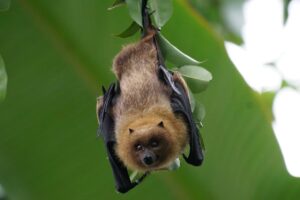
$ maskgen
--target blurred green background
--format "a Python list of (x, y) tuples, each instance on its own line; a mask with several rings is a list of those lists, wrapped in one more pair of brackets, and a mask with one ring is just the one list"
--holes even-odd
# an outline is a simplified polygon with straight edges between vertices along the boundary
[[(203, 64), (213, 75), (213, 80), (206, 91), (197, 97), (206, 106), (206, 116), (202, 133), (206, 148), (205, 163), (200, 167), (193, 167), (183, 163), (181, 168), (174, 172), (155, 172), (140, 185), (125, 195), (117, 194), (114, 188), (114, 182), (102, 141), (96, 137), (97, 125), (95, 111), (96, 98), (100, 94), (100, 85), (108, 86), (114, 79), (111, 69), (112, 59), (123, 45), (137, 40), (139, 36), (124, 40), (112, 36), (127, 27), (131, 22), (125, 6), (109, 12), (106, 9), (112, 4), (112, 0), (65, 0), (61, 1), (39, 0), (16, 0), (11, 2), (10, 10), (0, 13), (0, 53), (4, 60), (8, 77), (8, 85), (6, 99), (0, 105), (0, 199), (18, 200), (115, 199), (290, 199), (300, 199), (300, 180), (289, 176), (285, 168), (281, 153), (271, 127), (270, 111), (268, 106), (259, 95), (253, 92), (246, 84), (229, 59), (224, 48), (223, 39), (195, 9), (190, 2), (183, 0), (174, 0), (174, 14), (163, 30), (163, 34), (174, 44), (187, 53), (199, 60), (206, 60)], [(5, 190), (6, 195), (1, 194), (1, 188)]]

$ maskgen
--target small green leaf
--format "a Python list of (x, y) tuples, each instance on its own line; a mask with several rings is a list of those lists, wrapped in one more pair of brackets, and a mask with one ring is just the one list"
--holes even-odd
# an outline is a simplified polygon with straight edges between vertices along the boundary
[(112, 10), (123, 5), (125, 5), (125, 0), (116, 0), (112, 5), (112, 6), (108, 8), (108, 10)]
[(159, 28), (160, 28), (166, 24), (166, 23), (170, 18), (172, 14), (173, 10), (172, 0), (162, 0), (164, 1), (158, 0), (150, 0), (149, 3), (150, 9), (151, 7), (151, 12), (153, 12), (153, 17), (156, 24)]
[(133, 21), (129, 27), (121, 33), (115, 36), (118, 36), (116, 37), (126, 38), (131, 36), (135, 34), (140, 28), (140, 27), (137, 23)]
[(168, 170), (173, 171), (179, 168), (180, 166), (180, 160), (181, 159), (177, 158), (169, 165)]
[(137, 171), (129, 171), (130, 177), (131, 182), (135, 182), (139, 180), (144, 174), (144, 173)]
[(193, 116), (194, 118), (197, 123), (201, 123), (202, 122), (204, 118), (206, 113), (204, 105), (200, 102), (201, 101), (196, 100), (195, 111), (194, 109)]
[[(0, 200), (7, 200), (7, 196), (5, 191), (1, 184), (0, 185)], [(0, 1), (1, 1), (2, 0), (0, 0)]]
[(288, 18), (289, 14), (288, 8), (291, 1), (292, 0), (283, 0), (284, 4), (284, 24), (285, 24)]
[(141, 7), (141, 0), (125, 0), (127, 4), (128, 8), (129, 14), (134, 21), (139, 25), (142, 26), (142, 22)]
[(138, 171), (133, 171), (130, 175), (130, 180), (133, 181), (137, 179), (136, 177), (138, 176)]
[(200, 62), (196, 60), (185, 54), (169, 42), (162, 34), (158, 34), (158, 40), (163, 56), (167, 59), (172, 63), (178, 66), (187, 65), (196, 65), (200, 64)]
[(206, 70), (206, 69), (199, 66), (187, 65), (180, 67), (178, 70), (183, 76), (185, 80), (186, 80), (189, 87), (193, 93), (199, 93), (206, 89), (208, 85), (208, 82), (212, 80), (212, 76), (210, 72)]
[(193, 94), (190, 90), (190, 88), (188, 92), (189, 92), (189, 98), (192, 112), (194, 112), (196, 104), (196, 102), (195, 98)]
[(0, 54), (0, 102), (4, 100), (6, 94), (7, 80), (7, 76), (4, 65), (4, 62)]
[(9, 9), (10, 5), (10, 0), (0, 0), (0, 11), (7, 11)]

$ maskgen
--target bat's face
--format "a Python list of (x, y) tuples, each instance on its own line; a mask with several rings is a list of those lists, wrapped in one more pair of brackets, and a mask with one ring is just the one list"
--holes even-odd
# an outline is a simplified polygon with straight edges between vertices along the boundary
[(168, 131), (164, 128), (162, 123), (152, 127), (144, 127), (132, 129), (129, 129), (128, 134), (126, 141), (121, 141), (125, 144), (118, 144), (117, 152), (119, 156), (126, 166), (133, 170), (144, 171), (148, 171), (166, 168), (169, 164), (171, 160), (169, 159), (174, 157), (174, 145), (170, 135), (169, 135)]
[(156, 132), (146, 134), (142, 136), (135, 139), (134, 140), (131, 147), (133, 159), (134, 159), (136, 164), (141, 168), (148, 169), (152, 169), (157, 168), (164, 164), (170, 150), (170, 143), (167, 139), (165, 133), (160, 132), (156, 131)]

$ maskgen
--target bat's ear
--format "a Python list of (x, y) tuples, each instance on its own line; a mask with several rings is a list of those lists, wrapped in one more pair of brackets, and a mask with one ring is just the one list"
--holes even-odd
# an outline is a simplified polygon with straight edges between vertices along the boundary
[(160, 127), (163, 128), (164, 128), (164, 124), (163, 121), (160, 122), (156, 125)]
[(129, 134), (132, 134), (134, 131), (134, 129), (129, 128)]
[(106, 90), (104, 86), (102, 86), (102, 92), (104, 96), (106, 92)]

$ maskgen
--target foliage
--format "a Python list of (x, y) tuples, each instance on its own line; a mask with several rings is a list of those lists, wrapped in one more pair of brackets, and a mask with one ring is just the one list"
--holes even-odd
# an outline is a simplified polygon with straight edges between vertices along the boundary
[(3, 11), (7, 11), (9, 9), (10, 5), (10, 0), (0, 0), (0, 12)]
[[(20, 200), (59, 199), (121, 199), (120, 195), (115, 193), (114, 184), (110, 167), (105, 157), (104, 145), (95, 137), (97, 126), (95, 111), (96, 97), (99, 93), (100, 85), (108, 85), (113, 79), (111, 68), (112, 59), (124, 43), (136, 41), (136, 37), (118, 40), (110, 35), (119, 31), (121, 26), (131, 23), (125, 5), (108, 13), (107, 9), (111, 4), (110, 0), (81, 1), (77, 0), (52, 1), (48, 0), (18, 0), (13, 3), (8, 12), (0, 13), (0, 50), (6, 64), (9, 77), (9, 92), (5, 100), (0, 106), (0, 183), (4, 188), (9, 199)], [(126, 199), (250, 199), (298, 199), (300, 192), (300, 181), (287, 174), (279, 148), (260, 99), (250, 89), (245, 83), (228, 58), (221, 40), (202, 17), (198, 15), (185, 0), (175, 0), (172, 19), (163, 27), (162, 33), (179, 48), (198, 60), (206, 59), (202, 65), (210, 70), (215, 77), (205, 92), (195, 95), (195, 100), (200, 100), (206, 106), (206, 117), (204, 121), (203, 135), (206, 147), (206, 155), (203, 167), (192, 167), (183, 163), (179, 170), (171, 172), (160, 172), (151, 176), (141, 185), (121, 198)]]
[(6, 72), (4, 66), (4, 62), (0, 54), (0, 102), (5, 98), (6, 90), (7, 81), (7, 77)]
[(134, 21), (133, 21), (128, 28), (121, 33), (116, 35), (118, 37), (122, 38), (126, 38), (131, 36), (135, 34), (140, 28), (140, 26)]
[(246, 0), (189, 0), (193, 6), (211, 25), (214, 29), (218, 33), (227, 40), (239, 44), (243, 42), (241, 35), (241, 28), (244, 23), (243, 12), (243, 4)]
[(189, 56), (185, 54), (176, 47), (169, 42), (162, 34), (159, 34), (159, 42), (161, 47), (162, 53), (166, 59), (177, 66), (188, 65), (186, 64), (192, 65), (196, 65), (200, 64), (200, 62)]
[[(0, 103), (4, 99), (6, 94), (7, 80), (7, 75), (5, 69), (4, 62), (0, 53)], [(0, 12), (3, 11), (7, 11), (9, 8), (10, 4), (10, 0), (0, 0)]]

